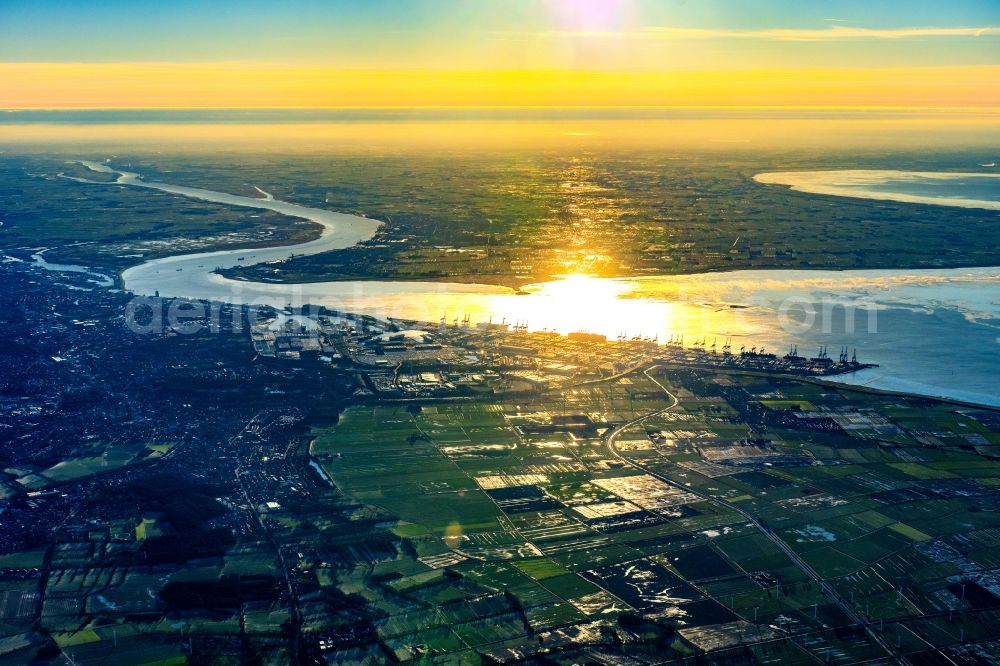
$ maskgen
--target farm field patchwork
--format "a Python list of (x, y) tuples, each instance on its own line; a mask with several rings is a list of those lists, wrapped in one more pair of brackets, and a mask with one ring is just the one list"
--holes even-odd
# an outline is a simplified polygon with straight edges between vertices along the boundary
[[(393, 557), (342, 576), (334, 572), (327, 584), (358, 591), (386, 608), (418, 608), (438, 619), (410, 630), (391, 629), (398, 655), (533, 655), (563, 634), (607, 626), (657, 634), (671, 659), (703, 651), (735, 654), (744, 644), (792, 663), (815, 658), (845, 661), (887, 651), (851, 619), (850, 612), (879, 625), (879, 634), (902, 652), (927, 650), (915, 637), (931, 630), (943, 649), (958, 642), (958, 624), (947, 618), (957, 610), (986, 637), (1000, 600), (1000, 539), (992, 527), (1000, 517), (1000, 471), (993, 459), (998, 440), (988, 412), (776, 378), (735, 375), (726, 383), (708, 371), (655, 369), (652, 374), (509, 399), (430, 404), (358, 405), (346, 410), (337, 426), (315, 431), (311, 452), (342, 491), (392, 521), (403, 545)], [(675, 408), (660, 412), (669, 403), (660, 386), (683, 398)], [(449, 623), (442, 618), (461, 609), (465, 622)], [(970, 445), (966, 433), (978, 433), (986, 444)], [(381, 626), (396, 626), (398, 616), (390, 611)]]

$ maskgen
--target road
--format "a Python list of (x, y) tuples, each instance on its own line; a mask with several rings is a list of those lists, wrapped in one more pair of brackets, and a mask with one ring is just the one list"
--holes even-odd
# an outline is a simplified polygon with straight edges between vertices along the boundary
[(645, 368), (642, 372), (651, 381), (659, 387), (670, 400), (670, 405), (631, 420), (605, 433), (604, 440), (611, 454), (621, 462), (652, 476), (663, 482), (708, 501), (736, 512), (749, 522), (785, 553), (794, 564), (830, 598), (853, 623), (863, 628), (872, 641), (882, 648), (901, 664), (907, 665), (911, 663), (880, 635), (876, 632), (872, 624), (819, 575), (807, 562), (774, 532), (762, 523), (751, 513), (739, 506), (722, 499), (704, 493), (677, 482), (621, 454), (615, 446), (615, 441), (622, 432), (649, 419), (663, 414), (676, 407), (679, 401), (666, 387), (652, 376), (649, 372), (662, 366), (655, 364)]
[[(295, 663), (298, 659), (302, 620), (293, 583), (289, 574), (290, 568), (281, 546), (274, 537), (267, 525), (258, 507), (263, 500), (252, 496), (243, 480), (243, 475), (247, 473), (243, 466), (245, 458), (250, 458), (245, 451), (239, 454), (235, 475), (238, 484), (242, 495), (250, 510), (256, 517), (262, 531), (275, 550), (281, 566), (282, 573), (289, 597), (289, 609), (291, 622), (292, 636), (289, 644), (290, 652), (289, 657), (291, 663)], [(238, 440), (265, 415), (266, 412), (259, 412), (236, 434), (229, 441), (230, 448), (236, 448)], [(241, 606), (241, 618), (243, 612)]]

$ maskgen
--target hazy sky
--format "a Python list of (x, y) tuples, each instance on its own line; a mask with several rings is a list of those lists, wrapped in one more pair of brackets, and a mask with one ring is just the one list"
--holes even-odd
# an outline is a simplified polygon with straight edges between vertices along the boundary
[(165, 2), (53, 0), (0, 0), (0, 107), (203, 106), (680, 105), (1000, 106), (1000, 0), (907, 1), (897, 0), (392, 0), (271, 2), (218, 0)]

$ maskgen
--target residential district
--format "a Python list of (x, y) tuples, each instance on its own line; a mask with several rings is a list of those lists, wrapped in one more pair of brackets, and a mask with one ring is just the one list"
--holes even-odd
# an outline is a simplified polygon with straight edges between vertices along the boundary
[(774, 353), (725, 340), (609, 340), (586, 333), (565, 336), (508, 325), (387, 321), (327, 311), (299, 313), (217, 306), (228, 326), (177, 327), (138, 332), (127, 317), (130, 296), (69, 275), (58, 283), (16, 262), (3, 262), (0, 315), (0, 664), (362, 663), (731, 664), (995, 664), (1000, 642), (1000, 412), (982, 407), (872, 391), (837, 383), (837, 375), (864, 367), (852, 350)]

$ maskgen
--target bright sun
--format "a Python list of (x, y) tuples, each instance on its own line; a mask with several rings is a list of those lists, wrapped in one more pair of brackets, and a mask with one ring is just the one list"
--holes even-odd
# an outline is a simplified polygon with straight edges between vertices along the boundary
[(631, 3), (627, 0), (548, 0), (547, 7), (555, 29), (572, 32), (613, 32), (623, 29), (630, 12)]

